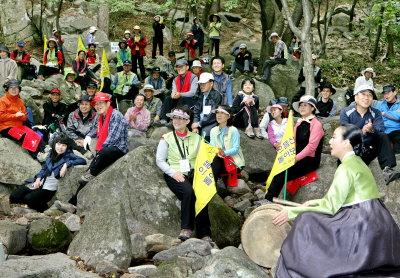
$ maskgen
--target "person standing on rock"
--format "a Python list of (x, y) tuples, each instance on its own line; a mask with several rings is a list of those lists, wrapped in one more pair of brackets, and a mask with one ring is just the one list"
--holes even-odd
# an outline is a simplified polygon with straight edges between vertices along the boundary
[(279, 226), (290, 220), (296, 220), (282, 246), (276, 269), (275, 278), (299, 277), (317, 278), (324, 277), (362, 277), (364, 273), (366, 277), (399, 277), (400, 263), (400, 238), (400, 230), (390, 213), (381, 200), (374, 176), (368, 167), (359, 156), (359, 150), (361, 149), (363, 133), (361, 129), (353, 125), (347, 125), (336, 128), (329, 142), (332, 156), (337, 157), (341, 162), (336, 171), (331, 185), (326, 195), (322, 198), (305, 202), (299, 207), (285, 207), (273, 217), (272, 223)]
[(354, 91), (356, 91), (359, 86), (363, 85), (367, 85), (373, 88), (374, 88), (374, 84), (373, 79), (374, 78), (376, 77), (376, 73), (374, 72), (373, 68), (366, 68), (361, 72), (361, 76), (359, 76), (356, 80), (354, 87)]
[(275, 32), (270, 35), (269, 40), (275, 44), (273, 56), (269, 57), (269, 60), (265, 61), (263, 68), (263, 75), (260, 79), (259, 77), (258, 80), (265, 83), (269, 82), (271, 68), (277, 64), (281, 64), (285, 65), (288, 58), (288, 50), (286, 45), (281, 39), (279, 35)]
[(163, 30), (165, 26), (163, 22), (163, 18), (159, 15), (154, 16), (154, 21), (152, 25), (153, 31), (153, 40), (152, 55), (152, 59), (156, 59), (156, 56), (157, 44), (159, 48), (159, 52), (160, 56), (163, 56)]
[(87, 34), (86, 41), (86, 46), (88, 49), (90, 44), (94, 44), (98, 45), (99, 44), (95, 39), (95, 35), (98, 29), (94, 26), (91, 26), (89, 29), (88, 36)]
[(44, 53), (44, 65), (40, 65), (38, 73), (38, 78), (43, 80), (47, 77), (56, 74), (60, 74), (60, 70), (63, 63), (63, 56), (62, 52), (58, 49), (56, 39), (52, 38), (50, 38), (47, 43), (47, 48)]
[(194, 16), (193, 22), (193, 26), (192, 24), (191, 30), (194, 35), (194, 39), (197, 41), (199, 53), (199, 57), (201, 57), (203, 54), (204, 40), (204, 27), (201, 22), (199, 18), (195, 17)]
[(219, 52), (221, 33), (221, 29), (222, 25), (220, 16), (216, 14), (210, 15), (209, 22), (210, 20), (210, 22), (208, 30), (208, 34), (211, 41), (211, 50), (209, 54), (211, 57), (214, 48), (215, 50), (215, 56), (219, 56)]
[(232, 88), (230, 76), (224, 72), (223, 71), (225, 64), (225, 59), (220, 56), (216, 56), (211, 59), (211, 66), (213, 71), (212, 73), (214, 77), (214, 83), (213, 88), (221, 94), (223, 98), (223, 104), (226, 105), (233, 106)]
[(9, 47), (2, 45), (4, 46), (0, 46), (0, 86), (2, 86), (12, 79), (17, 79), (18, 72), (18, 68), (17, 63), (13, 60), (9, 58), (10, 52), (8, 48)]
[(85, 187), (87, 183), (93, 179), (108, 167), (128, 152), (128, 147), (127, 143), (128, 137), (128, 133), (127, 122), (122, 114), (111, 106), (111, 100), (109, 95), (100, 91), (96, 95), (93, 101), (94, 106), (98, 115), (99, 113), (98, 120), (95, 125), (85, 137), (83, 145), (86, 150), (90, 150), (92, 138), (97, 138), (97, 142), (95, 148), (96, 154), (91, 163), (88, 170), (83, 174), (79, 180), (80, 185), (73, 197), (68, 202), (60, 201), (56, 201), (55, 204), (59, 210), (72, 213), (76, 211), (77, 200), (77, 196), (80, 190)]
[(145, 75), (144, 58), (146, 55), (145, 48), (147, 44), (147, 41), (143, 34), (142, 34), (140, 26), (136, 25), (137, 26), (134, 26), (133, 36), (130, 37), (127, 41), (128, 44), (131, 50), (132, 63), (133, 67), (133, 73), (138, 74), (137, 68), (139, 64), (140, 72), (140, 76), (141, 80), (144, 80), (146, 76)]
[(181, 231), (178, 237), (180, 240), (184, 241), (190, 238), (196, 224), (196, 234), (198, 238), (207, 241), (211, 241), (211, 235), (210, 222), (208, 214), (208, 206), (205, 206), (199, 214), (195, 218), (195, 207), (196, 197), (192, 186), (194, 174), (194, 167), (201, 138), (198, 134), (190, 132), (187, 127), (191, 121), (192, 113), (189, 106), (185, 105), (174, 108), (168, 115), (172, 120), (174, 130), (163, 135), (160, 141), (157, 149), (156, 160), (157, 165), (164, 174), (164, 178), (168, 186), (181, 202)]
[(394, 180), (400, 178), (400, 172), (394, 169), (397, 165), (394, 152), (391, 148), (388, 136), (385, 132), (384, 122), (382, 118), (382, 114), (378, 109), (371, 107), (373, 98), (374, 88), (368, 85), (360, 85), (354, 93), (355, 97), (355, 103), (343, 109), (340, 115), (340, 125), (353, 124), (362, 130), (363, 134), (363, 150), (360, 156), (367, 165), (369, 165), (371, 161), (377, 158), (384, 175), (386, 183), (387, 184)]
[(21, 80), (26, 78), (30, 71), (30, 60), (31, 56), (29, 52), (25, 50), (25, 43), (23, 42), (18, 42), (17, 44), (17, 48), (10, 54), (10, 58), (14, 60), (17, 64), (18, 68), (17, 80), (21, 81)]
[(198, 50), (198, 46), (197, 42), (194, 38), (193, 32), (189, 31), (188, 33), (187, 31), (185, 38), (180, 44), (180, 46), (184, 48), (185, 52), (185, 58), (188, 62), (189, 63), (189, 67), (191, 66), (194, 60), (198, 59), (199, 55)]
[(72, 150), (72, 143), (70, 138), (66, 134), (62, 133), (57, 135), (53, 142), (52, 147), (39, 173), (32, 179), (26, 180), (29, 184), (21, 187), (11, 193), (10, 198), (10, 202), (13, 203), (25, 204), (29, 206), (29, 208), (37, 210), (39, 212), (43, 212), (48, 208), (47, 203), (52, 199), (56, 192), (58, 187), (59, 179), (63, 178), (67, 172), (67, 168), (77, 165), (85, 165), (86, 163), (85, 159), (75, 155)]

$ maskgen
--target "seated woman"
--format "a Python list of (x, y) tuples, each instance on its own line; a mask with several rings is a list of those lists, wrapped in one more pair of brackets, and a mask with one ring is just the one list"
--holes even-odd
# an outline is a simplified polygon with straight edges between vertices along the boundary
[(160, 141), (157, 149), (156, 160), (157, 165), (164, 173), (164, 178), (168, 186), (181, 202), (181, 231), (178, 238), (184, 241), (190, 238), (196, 222), (196, 233), (199, 238), (206, 241), (211, 241), (211, 231), (207, 205), (195, 218), (195, 203), (196, 199), (192, 185), (195, 161), (196, 159), (201, 138), (198, 134), (189, 131), (187, 127), (193, 116), (189, 106), (185, 105), (174, 108), (171, 113), (166, 114), (172, 119), (172, 123), (174, 130), (163, 135)]
[(10, 203), (17, 203), (26, 204), (31, 208), (36, 210), (42, 212), (48, 208), (47, 204), (54, 196), (57, 190), (59, 179), (65, 176), (68, 167), (86, 164), (86, 161), (82, 158), (72, 153), (72, 142), (66, 134), (60, 133), (53, 141), (52, 149), (48, 155), (45, 162), (42, 167), (41, 171), (32, 179), (28, 180), (29, 184), (21, 187), (10, 194)]
[[(305, 94), (298, 102), (293, 103), (293, 107), (301, 116), (301, 117), (295, 126), (294, 132), (294, 136), (296, 144), (296, 163), (288, 169), (288, 181), (291, 181), (315, 171), (319, 166), (321, 157), (323, 142), (324, 131), (322, 125), (316, 117), (315, 114), (317, 112), (316, 105), (316, 101), (314, 97)], [(282, 172), (275, 176), (272, 181), (265, 197), (268, 201), (272, 201), (274, 197), (278, 197), (283, 186), (284, 186), (285, 172)]]
[(248, 137), (252, 138), (256, 137), (262, 139), (260, 131), (258, 118), (259, 100), (258, 96), (254, 94), (255, 88), (255, 81), (251, 78), (246, 78), (242, 81), (241, 86), (243, 91), (239, 91), (238, 95), (234, 99), (232, 108), (235, 114), (235, 121), (234, 125), (238, 127), (246, 127), (245, 133)]
[(80, 84), (82, 90), (86, 90), (87, 86), (88, 83), (93, 79), (97, 80), (97, 78), (89, 67), (89, 65), (86, 59), (86, 53), (83, 49), (78, 52), (78, 58), (72, 60), (72, 67), (73, 71), (77, 76), (75, 80), (76, 83)]
[[(212, 163), (213, 174), (216, 182), (222, 174), (228, 174), (225, 165), (225, 157), (231, 157), (236, 167), (240, 167), (234, 174), (241, 171), (241, 168), (245, 166), (245, 162), (244, 157), (242, 151), (240, 147), (240, 135), (236, 127), (232, 126), (232, 120), (233, 120), (231, 107), (222, 105), (215, 110), (218, 126), (211, 129), (210, 136), (210, 144), (215, 147), (219, 148), (219, 153), (215, 157)], [(228, 185), (235, 186), (235, 184), (228, 183)]]
[(62, 52), (58, 49), (57, 44), (57, 40), (54, 38), (50, 38), (47, 43), (47, 48), (44, 53), (43, 64), (44, 65), (40, 65), (38, 73), (38, 78), (40, 79), (44, 79), (49, 76), (60, 73), (60, 69), (62, 64), (63, 64), (63, 57)]
[(38, 153), (44, 151), (46, 145), (40, 136), (34, 131), (24, 124), (27, 119), (27, 111), (23, 101), (19, 95), (21, 89), (20, 84), (17, 80), (12, 79), (4, 85), (6, 95), (0, 99), (0, 134), (4, 137), (17, 142), (22, 145), (23, 148), (27, 149), (30, 155), (35, 159), (38, 157)]
[(125, 114), (125, 118), (128, 124), (128, 137), (146, 137), (146, 132), (150, 124), (151, 119), (151, 115), (149, 111), (144, 107), (146, 98), (143, 94), (137, 94), (134, 100), (134, 107), (129, 108)]
[[(339, 159), (341, 163), (335, 173), (330, 189), (322, 199), (307, 201), (300, 207), (286, 207), (273, 218), (273, 224), (281, 225), (290, 220), (295, 220), (294, 224), (282, 246), (275, 277), (307, 277), (312, 278), (331, 277), (399, 277), (399, 272), (392, 273), (400, 270), (400, 231), (389, 212), (380, 199), (380, 195), (373, 175), (368, 167), (357, 154), (361, 148), (362, 138), (362, 131), (354, 125), (346, 125), (336, 128), (330, 141), (331, 154)], [(381, 276), (380, 270), (386, 271)]]
[(280, 143), (284, 134), (286, 127), (287, 122), (287, 118), (283, 118), (283, 110), (282, 106), (278, 104), (273, 104), (275, 105), (269, 106), (267, 108), (267, 113), (270, 113), (273, 119), (273, 120), (268, 123), (268, 138), (270, 142), (275, 149), (278, 149)]

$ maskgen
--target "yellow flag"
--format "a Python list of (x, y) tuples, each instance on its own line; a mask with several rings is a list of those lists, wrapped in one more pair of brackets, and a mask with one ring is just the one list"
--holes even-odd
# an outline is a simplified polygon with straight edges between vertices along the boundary
[[(44, 55), (47, 49), (47, 44), (48, 40), (46, 35), (45, 34), (43, 39), (44, 41), (44, 51), (43, 55)], [(43, 64), (44, 62), (44, 56), (43, 58)]]
[(283, 137), (278, 150), (276, 158), (269, 176), (266, 183), (266, 193), (272, 181), (274, 176), (284, 171), (295, 164), (296, 150), (294, 135), (293, 122), (293, 111), (290, 111), (287, 123)]
[(100, 92), (103, 88), (104, 84), (104, 77), (111, 75), (111, 74), (107, 58), (106, 53), (106, 51), (104, 47), (103, 49), (102, 58), (101, 67), (100, 76), (102, 79), (101, 85), (99, 90)]
[(86, 52), (87, 52), (87, 51), (84, 44), (81, 36), (79, 36), (78, 35), (77, 46), (76, 58), (78, 58), (78, 52), (82, 50)]
[(202, 139), (200, 146), (197, 157), (195, 162), (194, 175), (193, 186), (194, 192), (196, 196), (195, 211), (196, 217), (201, 211), (210, 201), (217, 191), (216, 190), (215, 182), (212, 171), (211, 164), (215, 156), (218, 152), (218, 148), (212, 146), (206, 143)]

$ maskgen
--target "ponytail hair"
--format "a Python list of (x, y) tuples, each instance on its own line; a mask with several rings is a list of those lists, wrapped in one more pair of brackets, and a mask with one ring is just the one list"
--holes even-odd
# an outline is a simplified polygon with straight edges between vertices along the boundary
[(349, 140), (352, 147), (356, 155), (360, 156), (362, 151), (362, 139), (363, 133), (362, 135), (362, 130), (356, 126), (352, 124), (347, 124), (343, 126), (343, 135), (342, 133), (343, 140)]

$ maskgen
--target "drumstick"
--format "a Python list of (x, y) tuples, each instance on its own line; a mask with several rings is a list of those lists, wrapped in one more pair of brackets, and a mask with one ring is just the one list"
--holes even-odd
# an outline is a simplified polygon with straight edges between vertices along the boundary
[(284, 200), (277, 198), (274, 197), (273, 200), (274, 203), (276, 203), (288, 206), (291, 206), (298, 207), (303, 205), (295, 202)]

